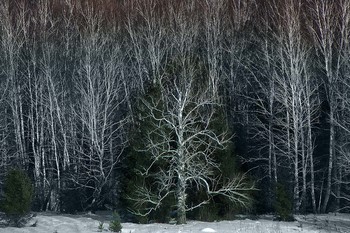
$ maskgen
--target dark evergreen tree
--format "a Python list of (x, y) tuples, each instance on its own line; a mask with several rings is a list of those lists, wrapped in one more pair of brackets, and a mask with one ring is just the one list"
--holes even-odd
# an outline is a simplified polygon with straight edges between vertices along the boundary
[(294, 219), (292, 211), (293, 211), (292, 204), (292, 200), (286, 189), (282, 184), (278, 183), (277, 185), (276, 192), (276, 204), (275, 209), (276, 207), (276, 212), (278, 220), (285, 221), (293, 221)]
[(25, 223), (24, 218), (30, 211), (33, 197), (33, 187), (31, 182), (28, 176), (24, 171), (17, 169), (13, 169), (7, 174), (4, 187), (4, 199), (1, 204), (1, 208), (5, 213), (8, 218), (11, 225), (20, 226)]
[[(133, 212), (139, 212), (139, 210), (147, 209), (150, 207), (146, 204), (142, 205), (135, 205), (135, 202), (132, 200), (137, 191), (137, 187), (144, 185), (148, 187), (157, 188), (155, 184), (156, 182), (156, 178), (149, 177), (145, 178), (142, 174), (143, 169), (149, 167), (151, 162), (149, 158), (151, 157), (150, 152), (145, 150), (147, 146), (147, 141), (143, 140), (146, 138), (146, 134), (151, 133), (155, 139), (160, 136), (155, 132), (152, 134), (152, 128), (154, 127), (154, 123), (151, 118), (147, 117), (147, 110), (144, 101), (160, 100), (160, 89), (156, 86), (150, 86), (147, 91), (144, 98), (138, 98), (135, 103), (133, 111), (134, 113), (134, 121), (129, 130), (130, 144), (129, 151), (124, 162), (125, 171), (124, 172), (124, 182), (122, 186), (124, 190), (124, 194), (122, 198), (122, 203), (125, 203), (125, 207)], [(163, 201), (164, 202), (162, 206), (156, 210), (150, 212), (148, 216), (135, 215), (137, 221), (143, 223), (150, 221), (169, 222), (171, 210), (175, 204), (174, 198), (170, 197)], [(155, 161), (158, 168), (164, 168), (166, 165), (163, 160)], [(162, 130), (167, 131), (164, 127)], [(159, 102), (159, 106), (163, 103)]]
[[(232, 202), (227, 198), (220, 195), (212, 197), (207, 205), (205, 205), (189, 214), (189, 216), (195, 219), (205, 221), (213, 221), (221, 219), (233, 219), (238, 212), (242, 211), (242, 207), (236, 203)], [(214, 158), (219, 167), (215, 172), (215, 176), (218, 177), (219, 182), (218, 183), (219, 186), (224, 186), (226, 182), (235, 178), (238, 174), (242, 172), (239, 167), (237, 160), (234, 143), (230, 142), (224, 150), (218, 150), (213, 154), (213, 158)], [(214, 129), (218, 132), (223, 132), (229, 128), (228, 123), (226, 119), (224, 111), (217, 111), (216, 115), (214, 119), (211, 123), (210, 127)], [(194, 189), (189, 198), (189, 202), (192, 202), (194, 206), (201, 201), (208, 198), (204, 190), (199, 191), (199, 192)], [(229, 135), (233, 135), (233, 131), (231, 128)]]
[(117, 211), (113, 212), (113, 218), (110, 222), (109, 226), (109, 230), (113, 232), (121, 232), (122, 228), (121, 221), (121, 219)]

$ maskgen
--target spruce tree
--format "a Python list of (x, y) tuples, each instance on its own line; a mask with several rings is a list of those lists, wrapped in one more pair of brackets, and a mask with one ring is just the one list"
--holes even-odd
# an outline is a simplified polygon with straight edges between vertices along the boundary
[(294, 219), (292, 211), (292, 203), (291, 199), (286, 190), (285, 186), (281, 185), (283, 184), (278, 183), (277, 185), (276, 192), (276, 206), (275, 204), (276, 212), (277, 216), (278, 214), (278, 219), (282, 221), (293, 221)]
[[(135, 213), (142, 211), (149, 208), (148, 204), (136, 205), (134, 201), (132, 200), (137, 191), (137, 187), (144, 186), (156, 189), (156, 179), (151, 177), (146, 177), (141, 174), (144, 168), (148, 167), (152, 161), (149, 159), (152, 154), (144, 149), (147, 147), (146, 134), (153, 132), (154, 122), (151, 118), (147, 117), (148, 113), (144, 102), (146, 101), (159, 100), (161, 95), (160, 90), (157, 85), (151, 85), (148, 89), (143, 98), (138, 98), (135, 102), (133, 110), (134, 114), (133, 123), (129, 130), (130, 144), (126, 158), (124, 162), (125, 167), (123, 188), (124, 192), (123, 200), (126, 204), (126, 208)], [(170, 197), (163, 201), (163, 203), (161, 207), (156, 210), (150, 212), (147, 216), (143, 216), (136, 214), (135, 215), (137, 222), (146, 223), (150, 221), (165, 222), (169, 222), (171, 209), (175, 204), (174, 198)], [(158, 168), (163, 168), (167, 165), (160, 159), (156, 164)], [(153, 134), (152, 137), (157, 138), (158, 134)], [(161, 108), (161, 101), (159, 101), (159, 108)], [(166, 128), (161, 129), (166, 132)]]
[(31, 182), (28, 176), (24, 171), (17, 169), (12, 169), (7, 175), (5, 180), (4, 189), (4, 199), (2, 202), (1, 208), (5, 213), (9, 220), (10, 224), (20, 227), (23, 223), (24, 217), (28, 214), (30, 210), (33, 197), (33, 187)]

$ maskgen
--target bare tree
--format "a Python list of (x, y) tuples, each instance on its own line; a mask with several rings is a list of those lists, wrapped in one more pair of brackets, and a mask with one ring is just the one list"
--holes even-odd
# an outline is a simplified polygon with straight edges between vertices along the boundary
[[(9, 74), (13, 73), (8, 67), (8, 62), (12, 62), (11, 61), (9, 56), (11, 52), (11, 48), (14, 49), (13, 47), (7, 47), (8, 43), (12, 43), (8, 40), (13, 38), (11, 26), (9, 19), (9, 13), (6, 8), (8, 3), (4, 2), (0, 4), (0, 15), (1, 19), (0, 34), (1, 46), (0, 58), (1, 60), (0, 65), (1, 73), (0, 71), (1, 83), (0, 81), (1, 90), (0, 101), (2, 118), (0, 121), (0, 167), (1, 171), (0, 173), (0, 177), (4, 177), (6, 173), (7, 168), (9, 167), (12, 156), (9, 154), (10, 148), (9, 141), (9, 137), (11, 137), (11, 133), (9, 121), (10, 112), (9, 111), (9, 93), (10, 79)], [(4, 179), (0, 179), (1, 180), (0, 185)]]
[[(279, 18), (284, 18), (283, 23), (279, 27), (279, 35), (277, 39), (279, 47), (280, 70), (277, 81), (278, 85), (281, 89), (281, 96), (277, 97), (283, 100), (283, 105), (286, 109), (286, 125), (287, 142), (286, 146), (287, 152), (286, 156), (292, 161), (294, 168), (294, 207), (296, 212), (299, 212), (302, 202), (305, 201), (308, 183), (306, 179), (309, 169), (310, 161), (313, 157), (312, 123), (317, 119), (315, 114), (316, 104), (315, 93), (318, 87), (312, 80), (309, 71), (308, 61), (310, 48), (308, 48), (303, 35), (302, 18), (303, 14), (301, 1), (287, 1), (285, 8)], [(314, 189), (312, 186), (312, 203), (315, 210), (315, 202)]]
[[(312, 6), (310, 10), (312, 17), (313, 26), (309, 26), (314, 37), (314, 41), (319, 55), (319, 59), (325, 75), (325, 83), (326, 95), (329, 106), (329, 152), (328, 167), (326, 177), (325, 194), (322, 202), (319, 202), (318, 211), (325, 212), (327, 209), (329, 198), (332, 192), (332, 186), (334, 170), (334, 166), (336, 159), (336, 125), (337, 117), (336, 112), (339, 106), (339, 101), (337, 101), (337, 90), (341, 75), (342, 57), (342, 52), (344, 48), (346, 37), (344, 29), (346, 22), (343, 21), (344, 12), (347, 15), (345, 5), (346, 1), (335, 2), (323, 1), (312, 1)], [(341, 35), (339, 38), (339, 43), (337, 43), (337, 34), (340, 27)], [(345, 23), (339, 27), (338, 22)], [(340, 11), (338, 6), (342, 6)]]
[(337, 64), (336, 66), (339, 70), (339, 82), (336, 89), (336, 99), (339, 104), (336, 113), (336, 119), (335, 123), (336, 131), (336, 151), (337, 156), (335, 160), (336, 170), (333, 175), (335, 183), (335, 190), (330, 192), (336, 199), (336, 210), (348, 209), (350, 201), (349, 196), (350, 190), (347, 188), (349, 180), (349, 137), (349, 107), (350, 81), (349, 83), (350, 67), (349, 59), (350, 43), (349, 39), (350, 31), (350, 2), (346, 0), (338, 1), (338, 5), (337, 29), (338, 27), (337, 35), (334, 42), (336, 48), (337, 58)]
[(267, 175), (272, 184), (280, 181), (278, 177), (282, 170), (278, 173), (278, 168), (287, 168), (294, 179), (288, 182), (293, 184), (294, 210), (298, 212), (307, 195), (309, 181), (307, 179), (308, 174), (311, 173), (311, 195), (314, 209), (315, 207), (313, 159), (314, 140), (312, 130), (317, 119), (317, 110), (319, 105), (317, 96), (318, 84), (310, 74), (310, 68), (308, 64), (310, 49), (305, 42), (301, 18), (303, 17), (302, 5), (300, 1), (285, 1), (281, 7), (277, 4), (267, 5), (274, 14), (265, 15), (265, 20), (262, 32), (265, 36), (261, 43), (263, 62), (263, 66), (254, 77), (251, 85), (255, 85), (258, 89), (250, 101), (256, 106), (253, 117), (255, 124), (254, 136), (266, 142), (261, 145), (257, 144), (255, 149), (261, 151), (262, 157), (256, 158), (262, 161), (267, 161)]
[[(11, 147), (14, 145), (15, 148), (11, 148), (13, 151), (18, 165), (25, 165), (25, 152), (24, 131), (23, 108), (23, 83), (19, 69), (21, 61), (20, 54), (21, 47), (23, 49), (26, 33), (26, 19), (24, 5), (19, 3), (17, 9), (11, 9), (10, 5), (12, 5), (10, 1), (3, 1), (0, 6), (1, 13), (2, 37), (1, 46), (2, 44), (4, 70), (3, 70), (2, 74), (8, 81), (8, 95), (7, 102), (9, 106), (9, 110), (12, 132), (14, 133), (11, 138), (14, 137)], [(15, 23), (12, 18), (15, 14), (18, 19)]]
[(224, 1), (205, 1), (205, 14), (204, 18), (205, 26), (205, 44), (207, 49), (206, 52), (206, 58), (208, 65), (208, 70), (210, 79), (210, 83), (213, 95), (218, 97), (219, 95), (217, 88), (219, 87), (220, 82), (224, 81), (219, 79), (222, 75), (223, 69), (223, 41), (224, 31), (223, 29), (225, 25), (223, 25), (227, 20), (228, 15), (224, 13), (227, 6)]
[(145, 92), (144, 85), (148, 83), (148, 82), (155, 83), (157, 82), (157, 78), (161, 76), (163, 69), (162, 65), (167, 57), (167, 34), (165, 24), (166, 20), (164, 16), (167, 9), (164, 5), (168, 4), (161, 1), (153, 0), (147, 2), (136, 0), (137, 1), (132, 1), (126, 6), (132, 8), (128, 11), (126, 27), (130, 41), (129, 46), (130, 46), (128, 55), (130, 56), (130, 60), (134, 62), (132, 68), (134, 76), (139, 77), (138, 84), (140, 87), (141, 92)]
[[(254, 189), (254, 185), (249, 185), (243, 176), (238, 176), (234, 179), (225, 181), (221, 187), (218, 186), (218, 177), (213, 177), (213, 171), (219, 167), (211, 155), (217, 150), (223, 150), (230, 139), (226, 132), (217, 132), (211, 126), (219, 106), (208, 90), (209, 85), (206, 79), (196, 76), (197, 69), (193, 66), (193, 60), (188, 59), (185, 64), (187, 68), (182, 68), (179, 74), (175, 77), (164, 77), (159, 88), (160, 98), (151, 97), (148, 101), (143, 99), (142, 104), (147, 113), (143, 120), (152, 122), (153, 126), (145, 140), (143, 151), (151, 152), (150, 165), (139, 171), (145, 177), (151, 176), (156, 178), (155, 187), (140, 186), (134, 199), (139, 204), (151, 204), (150, 208), (136, 213), (146, 215), (160, 207), (164, 199), (173, 194), (176, 200), (177, 216), (177, 221), (180, 225), (186, 222), (186, 212), (208, 203), (209, 199), (205, 200), (194, 206), (188, 206), (187, 199), (187, 194), (189, 187), (203, 188), (209, 196), (216, 195), (223, 195), (236, 202), (244, 206), (248, 204), (250, 200), (248, 192)], [(166, 169), (155, 167), (158, 160), (166, 164)]]
[[(113, 172), (122, 154), (126, 140), (123, 129), (126, 122), (125, 114), (121, 114), (120, 110), (123, 106), (125, 99), (122, 76), (120, 74), (122, 67), (123, 54), (121, 52), (120, 45), (112, 43), (112, 38), (102, 31), (102, 24), (101, 12), (93, 8), (88, 7), (82, 12), (87, 22), (86, 27), (82, 31), (79, 69), (77, 71), (79, 75), (75, 79), (75, 89), (79, 99), (76, 103), (74, 110), (75, 120), (76, 118), (77, 135), (80, 141), (77, 146), (78, 156), (75, 160), (77, 168), (76, 172), (72, 174), (71, 180), (81, 187), (86, 188), (92, 191), (91, 201), (89, 207), (96, 208), (105, 200), (106, 196), (102, 195), (105, 188), (112, 184)], [(106, 189), (112, 191), (113, 186)]]

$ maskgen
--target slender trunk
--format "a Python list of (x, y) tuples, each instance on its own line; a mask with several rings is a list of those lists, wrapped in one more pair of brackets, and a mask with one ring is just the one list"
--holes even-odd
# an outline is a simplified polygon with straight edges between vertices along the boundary
[(342, 169), (339, 163), (338, 164), (338, 170), (337, 168), (338, 174), (338, 178), (336, 192), (337, 199), (336, 200), (336, 211), (339, 211), (340, 207), (340, 200), (341, 192), (342, 178), (343, 174), (342, 173)]
[[(299, 200), (299, 178), (298, 173), (299, 169), (299, 165), (298, 142), (298, 134), (296, 126), (294, 125), (294, 147), (294, 200), (295, 212), (298, 213), (299, 211), (299, 204), (298, 206)], [(293, 120), (296, 121), (296, 119)]]
[(332, 177), (333, 166), (334, 154), (334, 149), (335, 145), (334, 138), (335, 134), (334, 121), (335, 123), (334, 116), (334, 112), (332, 104), (333, 104), (333, 101), (330, 101), (330, 110), (329, 114), (330, 120), (329, 118), (330, 123), (330, 127), (329, 144), (329, 161), (327, 175), (327, 180), (325, 193), (325, 197), (323, 203), (322, 209), (322, 213), (325, 213), (327, 209), (329, 199), (331, 191)]
[(21, 130), (19, 112), (19, 111), (18, 95), (15, 84), (14, 83), (13, 89), (14, 87), (14, 92), (12, 98), (13, 98), (12, 107), (12, 114), (15, 131), (16, 144), (17, 148), (19, 154), (18, 154), (20, 158), (23, 158), (23, 154), (22, 143)]
[[(41, 105), (40, 107), (40, 129), (38, 125), (37, 128), (37, 137), (40, 138), (39, 143), (39, 150), (41, 162), (42, 182), (42, 197), (44, 201), (46, 197), (47, 174), (46, 171), (46, 161), (44, 143), (44, 129), (46, 125), (45, 124), (45, 114), (44, 109)], [(40, 98), (42, 101), (43, 97), (43, 93), (41, 89), (40, 94)], [(47, 206), (41, 208), (44, 210), (47, 210)], [(37, 122), (39, 122), (39, 119), (37, 119)]]
[[(25, 138), (24, 121), (23, 104), (23, 102), (21, 94), (19, 93), (19, 108), (20, 124), (20, 128), (21, 146), (22, 164), (25, 169), (28, 164), (27, 158), (28, 158), (26, 153), (25, 144)], [(19, 92), (21, 91), (21, 88), (19, 88)]]
[(289, 106), (288, 99), (287, 87), (285, 86), (284, 85), (285, 93), (284, 100), (284, 104), (286, 108), (286, 128), (287, 140), (286, 144), (287, 148), (287, 157), (290, 158), (291, 158), (291, 143), (290, 126), (290, 115), (288, 107)]
[(315, 188), (315, 175), (314, 168), (313, 149), (312, 135), (311, 118), (311, 112), (309, 100), (310, 101), (308, 98), (307, 109), (307, 128), (308, 132), (307, 133), (307, 150), (308, 156), (310, 159), (310, 172), (311, 178), (310, 182), (311, 190), (311, 197), (313, 212), (316, 213), (316, 207)]
[(324, 179), (325, 173), (323, 173), (323, 174), (320, 190), (318, 205), (318, 208), (317, 212), (319, 213), (321, 212), (322, 200), (323, 193), (324, 187)]
[(275, 94), (274, 86), (274, 82), (272, 79), (270, 82), (270, 86), (269, 107), (269, 127), (268, 131), (269, 143), (269, 170), (270, 190), (270, 197), (269, 204), (272, 208), (274, 199), (273, 195), (275, 192), (275, 190), (277, 182), (277, 162), (276, 155), (274, 151), (274, 146), (273, 125), (273, 114), (274, 108), (273, 110), (274, 104), (274, 97), (275, 99), (274, 92)]
[(294, 185), (293, 192), (294, 206), (294, 210), (297, 214), (299, 211), (299, 204), (298, 206), (299, 200), (299, 178), (298, 174), (299, 168), (299, 152), (298, 148), (299, 144), (298, 139), (299, 141), (298, 124), (298, 120), (296, 103), (295, 97), (293, 92), (291, 107), (293, 120), (293, 133), (294, 139), (293, 137), (294, 142), (293, 149), (293, 154), (294, 159), (293, 163), (294, 167)]
[[(29, 85), (30, 104), (29, 117), (30, 123), (31, 144), (33, 156), (34, 164), (34, 176), (35, 186), (37, 186), (39, 182), (40, 170), (40, 158), (39, 153), (40, 153), (37, 149), (37, 144), (38, 138), (36, 138), (36, 121), (34, 118), (34, 111), (35, 113), (35, 117), (38, 118), (38, 110), (37, 106), (38, 100), (38, 94), (36, 77), (29, 77), (28, 80), (29, 80), (28, 87)], [(33, 79), (34, 81), (34, 90), (32, 90), (32, 85), (30, 81)], [(34, 100), (32, 99), (35, 98)]]
[[(55, 128), (55, 121), (53, 113), (54, 109), (54, 106), (52, 94), (49, 90), (49, 106), (50, 122), (51, 134), (52, 140), (51, 140), (53, 148), (54, 158), (56, 168), (57, 184), (57, 191), (55, 187), (52, 190), (51, 203), (52, 201), (51, 206), (52, 210), (57, 211), (58, 209), (58, 205), (57, 201), (58, 197), (58, 190), (61, 190), (61, 177), (60, 162), (58, 152), (57, 140)], [(49, 89), (49, 81), (50, 77), (46, 77), (47, 79), (47, 86)]]
[(307, 183), (307, 178), (306, 180), (308, 164), (307, 159), (308, 161), (307, 156), (305, 148), (305, 142), (304, 131), (304, 127), (301, 126), (300, 128), (301, 130), (301, 134), (300, 132), (301, 138), (301, 143), (302, 149), (301, 147), (302, 153), (301, 151), (302, 167), (302, 192), (299, 201), (298, 206), (298, 208), (300, 212), (300, 208), (305, 200), (306, 195)]
[(48, 77), (48, 83), (50, 90), (51, 88), (50, 92), (52, 96), (52, 101), (54, 105), (55, 106), (53, 106), (57, 115), (57, 119), (60, 127), (63, 138), (63, 170), (65, 170), (68, 165), (69, 167), (70, 162), (67, 145), (67, 136), (65, 128), (63, 122), (63, 118), (62, 111), (60, 107), (58, 102), (57, 95), (53, 82), (51, 77)]

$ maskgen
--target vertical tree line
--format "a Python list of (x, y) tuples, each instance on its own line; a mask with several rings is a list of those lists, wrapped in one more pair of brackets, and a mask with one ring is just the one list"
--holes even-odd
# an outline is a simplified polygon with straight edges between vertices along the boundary
[[(154, 0), (85, 0), (47, 1), (5, 0), (0, 2), (0, 167), (0, 188), (7, 171), (17, 166), (28, 172), (35, 185), (35, 208), (39, 210), (55, 210), (68, 211), (72, 197), (77, 197), (78, 203), (73, 209), (97, 209), (106, 204), (116, 206), (123, 195), (123, 171), (138, 169), (125, 162), (135, 140), (133, 130), (143, 117), (137, 109), (142, 101), (153, 123), (164, 128), (162, 132), (154, 131), (158, 139), (149, 134), (144, 137), (144, 148), (138, 148), (150, 160), (162, 159), (169, 164), (154, 172), (153, 162), (142, 170), (145, 175), (158, 174), (159, 189), (157, 199), (137, 199), (143, 203), (148, 201), (156, 206), (163, 197), (175, 193), (177, 199), (185, 199), (178, 209), (184, 212), (192, 208), (186, 205), (186, 190), (193, 189), (195, 183), (213, 193), (230, 193), (234, 189), (212, 189), (216, 182), (208, 166), (219, 167), (210, 157), (214, 151), (209, 145), (219, 148), (227, 140), (236, 145), (235, 153), (241, 172), (246, 172), (256, 182), (257, 190), (264, 197), (252, 205), (261, 212), (274, 210), (277, 187), (282, 184), (291, 200), (294, 212), (324, 212), (336, 210), (348, 210), (350, 199), (350, 155), (349, 148), (350, 66), (349, 62), (350, 0), (329, 1), (273, 0), (266, 1), (220, 0), (216, 1)], [(229, 131), (213, 133), (208, 128), (217, 111), (213, 105), (220, 107)], [(187, 162), (193, 167), (202, 163), (203, 168), (188, 169)], [(155, 89), (161, 93), (150, 98), (150, 92)], [(230, 131), (234, 133), (226, 138), (219, 137)], [(177, 174), (177, 181), (166, 175)], [(162, 135), (164, 144), (156, 144)], [(232, 174), (237, 174), (237, 168), (232, 168)]]

